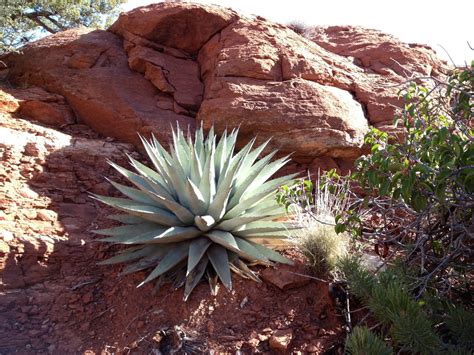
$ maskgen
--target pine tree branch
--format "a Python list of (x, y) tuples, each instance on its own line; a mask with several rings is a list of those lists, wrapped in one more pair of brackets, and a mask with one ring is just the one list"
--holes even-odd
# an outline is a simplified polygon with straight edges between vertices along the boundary
[(56, 30), (49, 26), (40, 19), (40, 17), (46, 17), (52, 15), (48, 12), (44, 11), (29, 13), (24, 13), (20, 16), (23, 16), (35, 22), (48, 32), (53, 33), (53, 34), (58, 32), (58, 30)]

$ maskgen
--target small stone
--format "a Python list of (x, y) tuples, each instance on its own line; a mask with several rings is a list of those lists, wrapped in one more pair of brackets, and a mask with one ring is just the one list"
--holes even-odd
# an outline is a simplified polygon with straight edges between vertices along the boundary
[(207, 323), (207, 330), (210, 336), (211, 335), (214, 333), (215, 326), (213, 321), (211, 320), (210, 319)]
[(293, 333), (292, 329), (282, 329), (274, 332), (272, 336), (270, 337), (269, 344), (270, 348), (274, 350), (283, 352), (287, 350), (291, 342), (293, 337)]
[(261, 275), (264, 280), (275, 285), (276, 286), (281, 289), (284, 290), (301, 287), (309, 283), (311, 279), (296, 274), (292, 272), (283, 266), (278, 269), (268, 268), (263, 271)]
[(13, 241), (14, 237), (14, 235), (13, 233), (9, 231), (4, 230), (0, 232), (0, 238), (4, 240), (5, 242), (9, 242)]
[(38, 219), (44, 221), (48, 221), (52, 222), (56, 220), (57, 219), (57, 215), (54, 211), (43, 209), (39, 209), (41, 210), (37, 210), (36, 214)]
[(248, 342), (249, 346), (253, 348), (257, 348), (260, 343), (260, 340), (257, 338), (251, 338)]
[(2, 239), (6, 242), (10, 242), (12, 241), (14, 236), (12, 232), (4, 230), (0, 231), (0, 239)]
[(320, 340), (316, 340), (316, 341), (308, 345), (307, 349), (305, 350), (309, 353), (314, 353), (318, 354), (322, 353), (323, 348), (322, 344)]
[(28, 331), (28, 335), (32, 338), (36, 337), (41, 334), (41, 331), (36, 329), (33, 329)]
[(24, 215), (27, 219), (33, 220), (37, 218), (37, 211), (33, 209), (26, 209), (22, 211)]
[(24, 198), (36, 199), (40, 196), (36, 192), (26, 187), (22, 187), (18, 192), (19, 195)]
[(36, 144), (30, 142), (26, 144), (24, 150), (25, 155), (36, 157), (39, 156), (40, 151), (36, 145)]
[(92, 292), (89, 292), (85, 294), (84, 295), (82, 298), (84, 304), (87, 304), (93, 301), (93, 296)]

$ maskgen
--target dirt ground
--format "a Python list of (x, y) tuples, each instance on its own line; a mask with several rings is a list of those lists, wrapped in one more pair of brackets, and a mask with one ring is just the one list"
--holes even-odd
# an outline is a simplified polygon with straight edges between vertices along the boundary
[[(344, 340), (343, 319), (338, 316), (329, 296), (327, 283), (309, 279), (285, 291), (268, 282), (258, 283), (234, 277), (234, 288), (231, 293), (221, 287), (216, 297), (211, 296), (207, 283), (200, 283), (186, 304), (182, 300), (183, 290), (166, 285), (156, 291), (151, 283), (139, 288), (135, 287), (145, 277), (145, 273), (137, 273), (121, 277), (117, 276), (123, 266), (96, 266), (97, 262), (111, 256), (118, 247), (96, 242), (91, 230), (112, 223), (104, 217), (111, 212), (88, 198), (88, 192), (107, 194), (114, 193), (102, 176), (117, 176), (106, 163), (107, 158), (126, 166), (125, 152), (140, 157), (131, 146), (100, 137), (84, 126), (75, 124), (63, 128), (61, 132), (0, 113), (0, 274), (0, 354), (24, 353), (29, 354), (134, 354), (203, 353), (276, 353), (279, 345), (282, 353), (339, 353), (335, 345)], [(284, 270), (306, 273), (301, 256), (289, 248), (286, 252), (297, 264)], [(287, 349), (281, 348), (281, 339), (290, 341)], [(255, 268), (261, 274), (265, 269)]]

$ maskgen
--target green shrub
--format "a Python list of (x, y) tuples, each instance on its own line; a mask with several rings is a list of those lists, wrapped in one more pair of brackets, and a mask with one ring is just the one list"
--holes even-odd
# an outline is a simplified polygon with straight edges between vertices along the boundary
[[(325, 176), (335, 187), (352, 185), (360, 187), (361, 197), (353, 194), (347, 208), (336, 216), (336, 232), (349, 231), (366, 247), (371, 244), (385, 249), (386, 269), (374, 274), (363, 268), (360, 261), (353, 258), (342, 261), (340, 267), (349, 286), (349, 292), (359, 298), (381, 325), (378, 330), (398, 352), (422, 354), (468, 354), (474, 351), (472, 339), (474, 318), (472, 307), (464, 296), (472, 287), (472, 232), (474, 228), (474, 128), (473, 109), (474, 87), (474, 61), (470, 67), (454, 70), (445, 81), (434, 79), (423, 86), (412, 81), (403, 93), (406, 103), (400, 118), (403, 130), (395, 137), (373, 128), (364, 139), (371, 152), (357, 160), (355, 172), (347, 177), (340, 177), (333, 171)], [(348, 336), (347, 350), (368, 351), (368, 344), (379, 344), (382, 339), (374, 340), (375, 334), (365, 329)]]
[(467, 349), (474, 349), (474, 314), (466, 310), (461, 307), (454, 307), (452, 305), (448, 307), (446, 319), (446, 324), (451, 336), (457, 344)]
[[(453, 308), (436, 314), (430, 298), (417, 299), (413, 292), (413, 280), (408, 276), (413, 272), (401, 264), (389, 267), (377, 275), (372, 275), (364, 269), (356, 258), (349, 258), (341, 261), (341, 269), (348, 283), (350, 293), (356, 295), (382, 325), (382, 332), (386, 331), (385, 335), (389, 336), (393, 344), (409, 353), (421, 354), (456, 353), (461, 354), (474, 349), (472, 341), (473, 315), (461, 309)], [(358, 344), (373, 343), (373, 335), (362, 331), (358, 334), (352, 334), (348, 339), (347, 348), (363, 349), (362, 345), (354, 347)], [(448, 326), (450, 334), (444, 333), (442, 338), (436, 329), (435, 324), (444, 324)]]
[[(398, 122), (402, 121), (403, 137), (393, 137), (374, 128), (366, 135), (365, 142), (370, 149), (370, 154), (362, 157), (356, 162), (356, 171), (349, 179), (364, 189), (366, 197), (353, 203), (350, 208), (337, 216), (337, 231), (349, 230), (365, 240), (377, 243), (390, 243), (398, 248), (406, 258), (407, 262), (419, 268), (420, 296), (432, 280), (437, 282), (436, 288), (444, 289), (455, 283), (460, 286), (467, 280), (466, 275), (473, 266), (468, 264), (472, 257), (472, 231), (474, 227), (474, 137), (473, 123), (474, 62), (463, 70), (454, 70), (445, 82), (437, 80), (425, 87), (412, 82), (403, 93), (406, 103)], [(371, 229), (371, 233), (362, 233), (364, 228)]]
[(351, 334), (348, 338), (346, 342), (346, 349), (350, 354), (355, 355), (393, 355), (393, 350), (388, 346), (376, 335), (372, 332), (366, 327), (362, 327), (356, 326), (353, 330)]
[(227, 289), (231, 289), (231, 270), (244, 277), (258, 279), (254, 273), (246, 266), (245, 261), (269, 264), (273, 261), (287, 263), (292, 262), (278, 253), (258, 243), (263, 239), (283, 239), (290, 227), (273, 220), (284, 214), (284, 210), (274, 201), (277, 187), (290, 181), (296, 174), (269, 180), (288, 160), (288, 156), (271, 162), (275, 152), (257, 160), (269, 141), (252, 150), (255, 139), (250, 142), (238, 153), (234, 152), (238, 130), (233, 130), (228, 136), (226, 131), (218, 142), (212, 128), (205, 140), (202, 129), (197, 128), (194, 143), (189, 135), (186, 139), (178, 126), (177, 132), (173, 132), (173, 140), (169, 154), (154, 137), (151, 142), (142, 139), (147, 154), (154, 167), (155, 171), (130, 157), (130, 161), (137, 174), (111, 162), (110, 164), (137, 188), (133, 188), (110, 181), (127, 199), (92, 195), (96, 199), (126, 213), (109, 217), (123, 223), (123, 226), (94, 231), (108, 237), (100, 241), (131, 246), (117, 255), (100, 264), (111, 264), (134, 261), (123, 270), (127, 273), (152, 268), (151, 272), (139, 286), (156, 279), (160, 282), (170, 280), (176, 285), (185, 285), (184, 297), (185, 301), (202, 277), (207, 277), (215, 293), (218, 277)]

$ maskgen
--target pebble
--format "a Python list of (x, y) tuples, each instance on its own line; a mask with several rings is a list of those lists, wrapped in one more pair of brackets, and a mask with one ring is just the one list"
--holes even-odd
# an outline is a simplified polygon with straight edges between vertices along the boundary
[(282, 329), (274, 332), (269, 341), (269, 345), (271, 349), (279, 351), (286, 351), (288, 348), (293, 338), (293, 333), (292, 329)]

